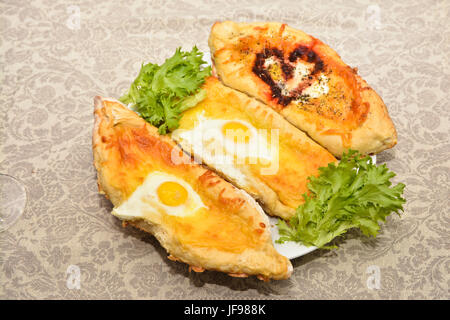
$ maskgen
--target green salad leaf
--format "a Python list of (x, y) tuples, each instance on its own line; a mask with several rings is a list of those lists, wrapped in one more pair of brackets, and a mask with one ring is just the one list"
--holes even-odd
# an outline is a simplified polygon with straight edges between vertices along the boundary
[(403, 211), (403, 205), (406, 201), (402, 196), (405, 185), (401, 182), (394, 186), (389, 180), (396, 175), (387, 168), (385, 164), (376, 166), (369, 156), (363, 157), (356, 151), (351, 150), (344, 155), (338, 165), (331, 163), (326, 167), (319, 168), (319, 175), (310, 177), (308, 185), (309, 193), (303, 195), (306, 202), (298, 207), (295, 214), (288, 223), (282, 220), (278, 222), (280, 237), (276, 242), (281, 243), (288, 241), (300, 242), (308, 246), (314, 245), (320, 248), (333, 248), (337, 246), (325, 246), (334, 238), (343, 234), (351, 228), (359, 228), (365, 236), (376, 236), (380, 230), (379, 221), (385, 221), (386, 217), (394, 212), (400, 215), (400, 211)]
[(132, 84), (128, 92), (119, 99), (125, 104), (131, 104), (133, 109), (139, 113), (146, 121), (157, 127), (160, 134), (165, 134), (179, 127), (179, 122), (182, 112), (194, 106), (206, 97), (206, 91), (200, 88), (207, 76), (211, 75), (211, 66), (202, 66), (207, 63), (203, 59), (203, 54), (195, 45), (190, 52), (182, 52), (181, 48), (177, 48), (175, 54), (161, 65), (149, 63), (142, 66), (140, 71), (137, 77)]

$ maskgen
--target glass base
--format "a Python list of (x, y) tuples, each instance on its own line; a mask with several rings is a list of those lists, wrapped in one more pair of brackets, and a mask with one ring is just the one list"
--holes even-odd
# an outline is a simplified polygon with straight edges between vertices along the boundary
[(26, 205), (27, 197), (26, 190), (23, 183), (11, 176), (4, 174), (0, 174), (0, 232), (5, 230), (12, 226), (20, 217), (23, 213), (25, 209)]

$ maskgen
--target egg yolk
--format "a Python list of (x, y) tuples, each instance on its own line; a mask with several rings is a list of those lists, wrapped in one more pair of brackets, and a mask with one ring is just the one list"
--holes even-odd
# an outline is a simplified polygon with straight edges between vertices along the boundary
[(284, 80), (283, 79), (282, 74), (282, 70), (280, 65), (278, 62), (270, 65), (269, 64), (268, 70), (271, 75), (273, 80), (276, 81)]
[(250, 129), (244, 124), (241, 123), (237, 121), (230, 121), (223, 125), (222, 130), (223, 135), (227, 138), (235, 141), (236, 142), (242, 142), (249, 143), (251, 135)]
[(188, 197), (188, 193), (186, 189), (181, 185), (176, 182), (168, 181), (163, 183), (158, 187), (157, 192), (158, 196), (162, 203), (168, 206), (178, 206), (186, 202)]

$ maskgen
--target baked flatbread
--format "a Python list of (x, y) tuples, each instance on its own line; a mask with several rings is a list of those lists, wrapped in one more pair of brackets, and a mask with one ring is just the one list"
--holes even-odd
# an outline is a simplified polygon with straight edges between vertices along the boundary
[(294, 215), (297, 207), (304, 202), (303, 194), (307, 192), (308, 177), (318, 175), (318, 167), (323, 167), (336, 160), (333, 155), (287, 121), (280, 115), (262, 103), (238, 91), (225, 86), (215, 77), (208, 77), (202, 88), (207, 92), (207, 97), (193, 108), (182, 113), (179, 129), (173, 132), (171, 137), (181, 145), (184, 150), (196, 156), (204, 163), (238, 187), (246, 191), (261, 203), (268, 214), (288, 219)]
[(280, 23), (238, 23), (227, 21), (213, 24), (209, 39), (209, 44), (214, 65), (218, 76), (225, 85), (246, 93), (264, 102), (282, 115), (293, 124), (305, 132), (313, 139), (339, 158), (349, 148), (359, 151), (363, 154), (374, 154), (394, 146), (397, 141), (396, 131), (383, 101), (369, 85), (358, 75), (356, 70), (345, 64), (336, 52), (319, 40), (301, 31)]
[(161, 244), (170, 254), (169, 258), (189, 264), (194, 271), (201, 271), (205, 269), (221, 271), (234, 276), (256, 275), (261, 279), (284, 279), (289, 277), (292, 271), (292, 266), (289, 260), (277, 252), (272, 245), (269, 221), (259, 205), (245, 192), (236, 188), (209, 170), (194, 162), (167, 136), (160, 136), (156, 129), (118, 101), (95, 97), (95, 122), (93, 134), (94, 164), (98, 173), (99, 191), (107, 196), (114, 205), (113, 214), (124, 221), (154, 235)]

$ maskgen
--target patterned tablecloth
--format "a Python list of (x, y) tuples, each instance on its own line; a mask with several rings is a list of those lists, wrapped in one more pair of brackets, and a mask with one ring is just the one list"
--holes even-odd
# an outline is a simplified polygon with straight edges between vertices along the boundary
[[(0, 298), (131, 299), (232, 299), (350, 299), (354, 298), (371, 299), (449, 299), (450, 267), (449, 207), (450, 191), (450, 101), (448, 97), (450, 85), (450, 1), (278, 1), (210, 0), (104, 1), (2, 0), (0, 6), (1, 85), (0, 90), (1, 120), (0, 172), (18, 178), (26, 187), (28, 198), (25, 212), (16, 224), (0, 234)], [(340, 241), (340, 249), (332, 251), (317, 251), (293, 260), (294, 272), (290, 280), (263, 282), (253, 277), (245, 279), (233, 278), (217, 272), (189, 273), (186, 265), (168, 260), (165, 251), (153, 237), (130, 228), (122, 228), (118, 219), (110, 215), (111, 203), (98, 193), (91, 149), (91, 137), (93, 122), (93, 96), (98, 95), (118, 97), (127, 89), (143, 61), (161, 62), (179, 46), (189, 50), (195, 44), (203, 51), (208, 50), (207, 38), (213, 22), (226, 19), (238, 21), (280, 21), (310, 33), (336, 49), (348, 64), (359, 69), (360, 73), (384, 99), (398, 131), (398, 146), (380, 154), (377, 159), (399, 174), (394, 180), (406, 182), (406, 208), (403, 217), (391, 216), (376, 239), (364, 238), (359, 232), (351, 232)]]

